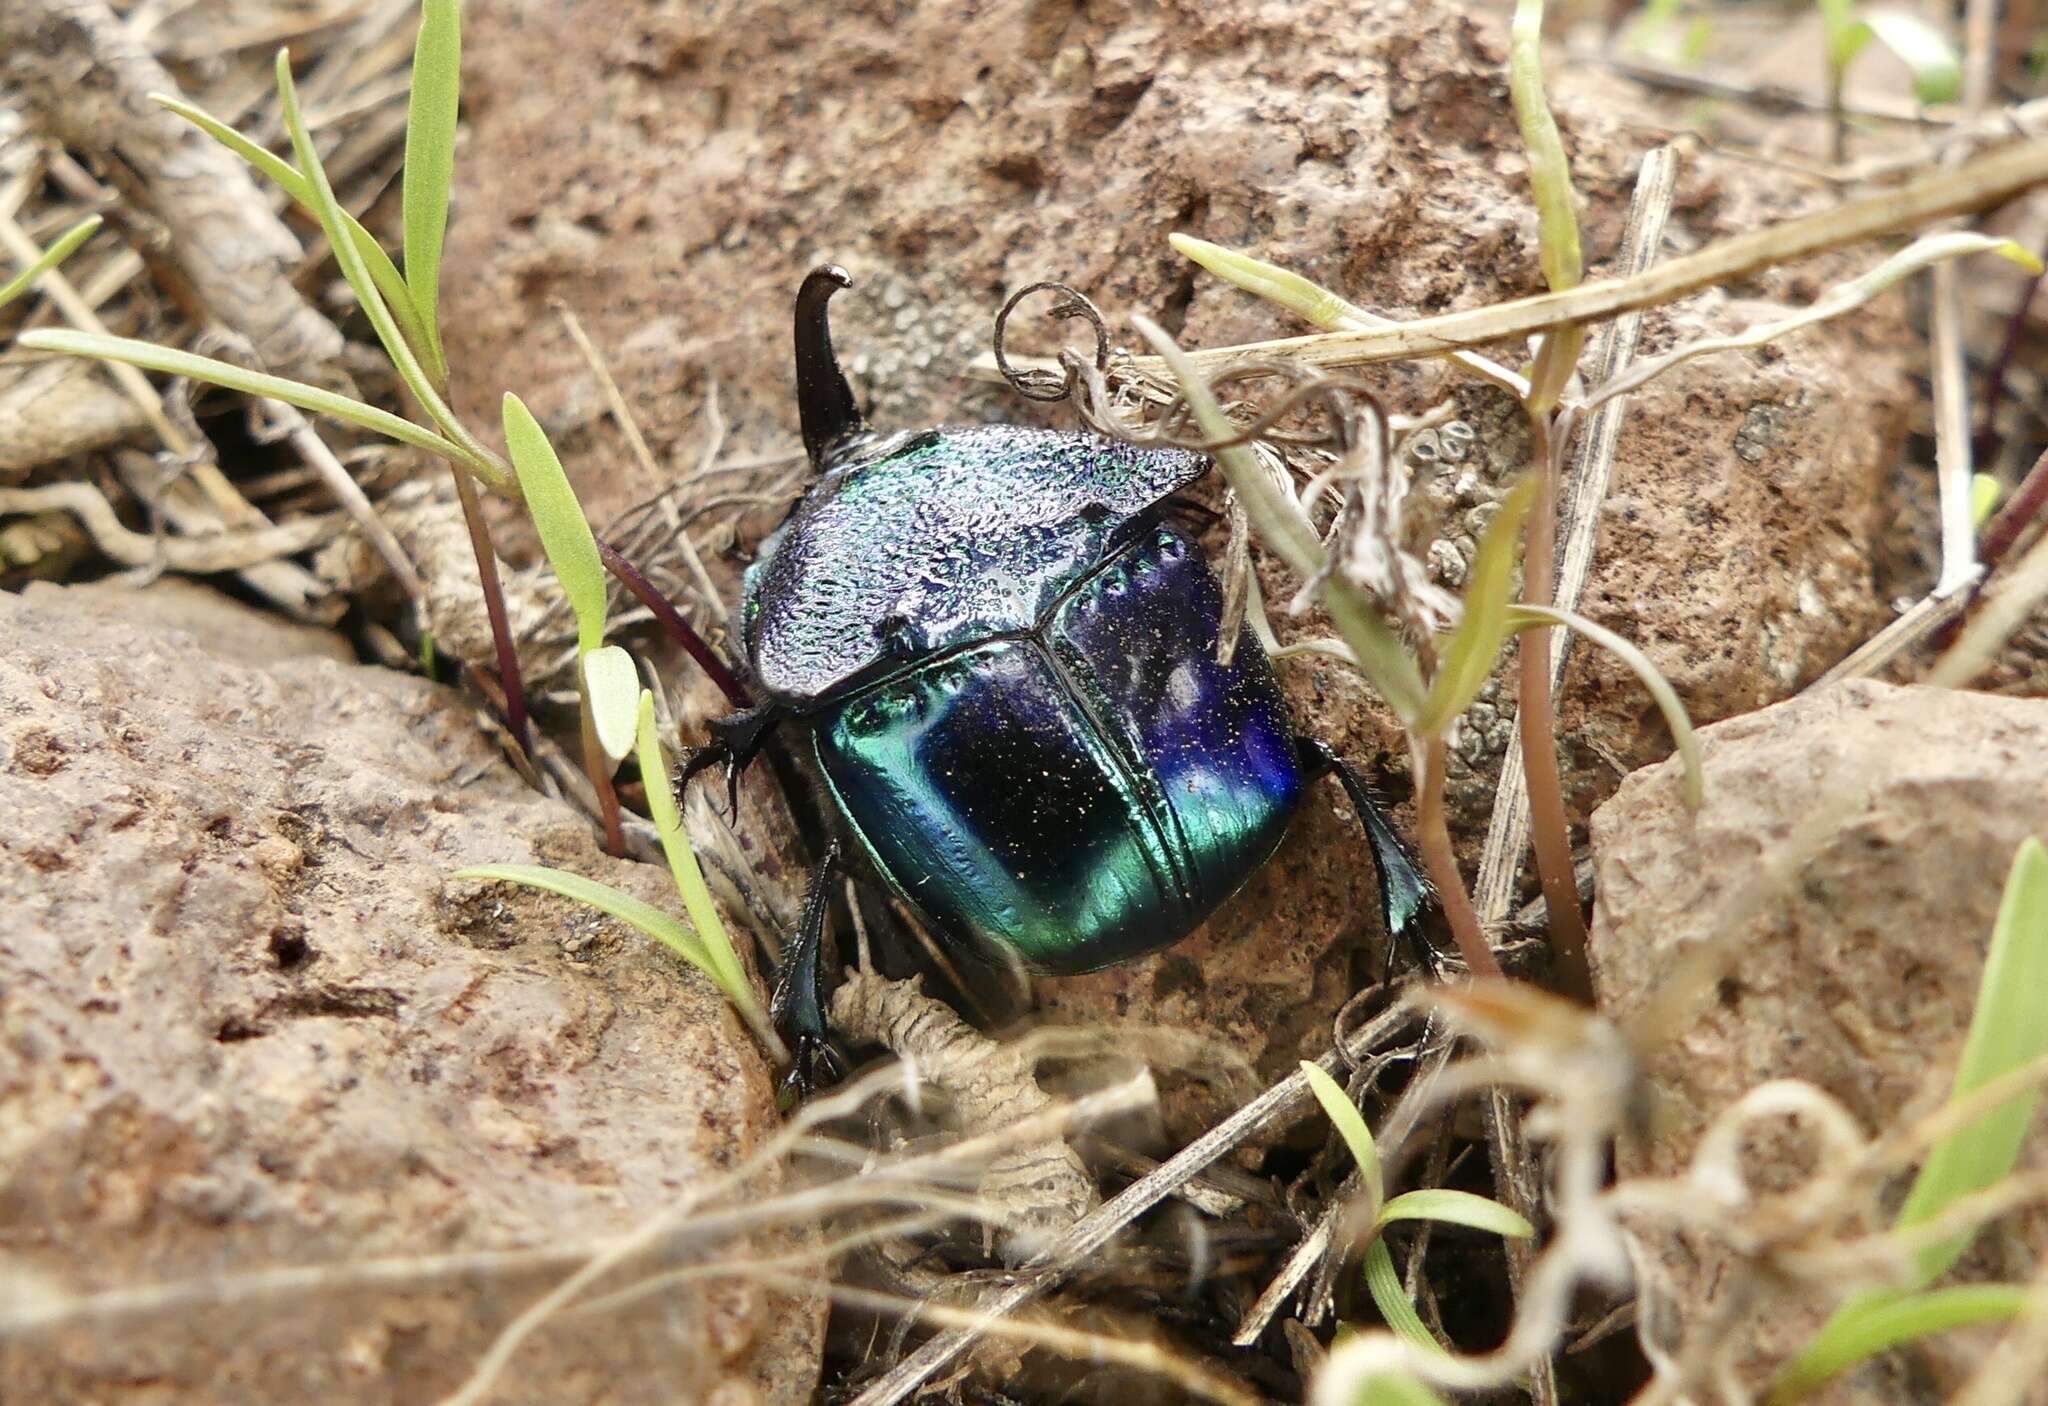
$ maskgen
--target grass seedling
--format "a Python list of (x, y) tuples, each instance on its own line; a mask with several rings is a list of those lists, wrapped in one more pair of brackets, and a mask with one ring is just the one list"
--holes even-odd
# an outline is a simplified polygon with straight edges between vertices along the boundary
[(510, 882), (559, 894), (603, 911), (666, 946), (717, 983), (762, 1047), (778, 1065), (787, 1065), (790, 1058), (757, 995), (710, 894), (684, 828), (659, 738), (652, 693), (642, 690), (636, 709), (628, 705), (639, 763), (651, 813), (678, 892), (694, 926), (687, 926), (646, 902), (601, 883), (570, 872), (532, 865), (485, 865), (458, 871), (455, 878)]
[(1844, 98), (1847, 73), (1854, 62), (1874, 41), (1902, 61), (1910, 71), (1915, 98), (1923, 105), (1956, 101), (1962, 87), (1962, 64), (1956, 49), (1939, 30), (1919, 16), (1904, 11), (1871, 9), (1852, 4), (1850, 0), (1817, 0), (1825, 35), (1826, 91), (1833, 124), (1833, 159), (1839, 163), (1846, 160), (1847, 125)]
[(28, 291), (46, 273), (60, 264), (79, 248), (103, 223), (101, 216), (93, 215), (81, 220), (68, 229), (51, 245), (18, 274), (0, 285), (0, 309), (4, 307)]
[[(2012, 864), (1992, 934), (1975, 1009), (1951, 1095), (1952, 1104), (2041, 1058), (2048, 1050), (2048, 849), (2032, 836), (2022, 843)], [(2025, 1305), (2027, 1290), (2020, 1286), (1976, 1285), (1929, 1289), (1967, 1250), (1975, 1232), (1965, 1232), (1916, 1249), (1905, 1284), (1859, 1293), (1838, 1309), (1807, 1349), (1773, 1383), (1770, 1406), (1786, 1406), (1805, 1399), (1838, 1373), (1888, 1348), (1968, 1323), (2012, 1317)], [(1894, 1225), (1895, 1234), (1924, 1226), (1968, 1196), (1994, 1186), (2012, 1173), (2040, 1100), (2038, 1086), (2031, 1086), (1937, 1142), (1924, 1161)]]
[(526, 700), (488, 531), (475, 485), (512, 497), (518, 489), (507, 463), (456, 417), (447, 402), (449, 372), (441, 342), (438, 318), (439, 275), (452, 179), (460, 61), (458, 0), (425, 0), (416, 51), (407, 129), (403, 198), (405, 267), (402, 272), (365, 229), (339, 206), (301, 114), (286, 50), (276, 56), (276, 82), (294, 159), (289, 163), (188, 102), (161, 96), (156, 101), (195, 125), (275, 182), (318, 223), (346, 280), (398, 376), (432, 428), (318, 387), (136, 340), (64, 331), (34, 332), (21, 339), (22, 346), (121, 362), (295, 405), (434, 453), (450, 464), (479, 570), (506, 705), (507, 723), (523, 748), (531, 745)]
[(1387, 1200), (1374, 1139), (1360, 1112), (1337, 1081), (1316, 1063), (1304, 1061), (1301, 1066), (1316, 1098), (1352, 1154), (1364, 1189), (1368, 1213), (1358, 1218), (1365, 1226), (1364, 1273), (1368, 1290), (1387, 1325), (1398, 1335), (1426, 1351), (1443, 1352), (1443, 1346), (1423, 1323), (1405, 1290), (1382, 1233), (1388, 1225), (1403, 1221), (1432, 1221), (1463, 1226), (1513, 1238), (1533, 1238), (1534, 1230), (1527, 1220), (1498, 1202), (1466, 1192), (1444, 1188), (1417, 1190)]

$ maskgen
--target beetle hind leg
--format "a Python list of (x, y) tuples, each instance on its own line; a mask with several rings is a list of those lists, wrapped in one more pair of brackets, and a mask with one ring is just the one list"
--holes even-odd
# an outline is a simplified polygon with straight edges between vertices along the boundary
[(1378, 877), (1383, 919), (1391, 942), (1408, 944), (1420, 966), (1433, 973), (1439, 972), (1438, 941), (1445, 924), (1436, 892), (1419, 868), (1377, 792), (1363, 774), (1320, 740), (1297, 737), (1296, 746), (1304, 772), (1311, 778), (1335, 777), (1354, 806), (1367, 837)]

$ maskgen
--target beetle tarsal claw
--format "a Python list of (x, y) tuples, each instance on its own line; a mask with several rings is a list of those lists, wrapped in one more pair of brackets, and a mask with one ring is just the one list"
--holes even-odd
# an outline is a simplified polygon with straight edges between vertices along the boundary
[(696, 775), (716, 765), (723, 765), (728, 789), (729, 814), (736, 815), (738, 785), (743, 772), (759, 753), (777, 716), (771, 705), (763, 705), (710, 721), (707, 726), (713, 737), (709, 744), (692, 752), (677, 770), (673, 786), (679, 795)]

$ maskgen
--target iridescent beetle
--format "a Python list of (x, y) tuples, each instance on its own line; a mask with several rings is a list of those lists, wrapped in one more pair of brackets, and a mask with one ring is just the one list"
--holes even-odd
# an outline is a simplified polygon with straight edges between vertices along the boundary
[(775, 1016), (796, 1049), (799, 1088), (829, 1054), (817, 972), (830, 877), (841, 863), (888, 886), (950, 952), (1056, 975), (1094, 970), (1173, 944), (1191, 932), (1271, 857), (1310, 780), (1334, 774), (1357, 807), (1374, 857), (1389, 935), (1412, 940), (1434, 903), (1378, 800), (1359, 775), (1324, 744), (1295, 735), (1268, 659), (1247, 633), (1228, 667), (1216, 661), (1223, 593), (1197, 546), (1165, 517), (1167, 500), (1208, 471), (1207, 458), (1179, 449), (1145, 449), (1087, 434), (993, 424), (878, 435), (865, 424), (833, 351), (826, 307), (851, 278), (831, 265), (807, 276), (795, 302), (795, 359), (803, 439), (817, 477), (746, 573), (736, 629), (746, 672), (765, 701), (721, 721), (687, 772), (720, 760), (736, 775), (777, 725), (797, 730), (838, 832), (813, 882), (777, 993)]

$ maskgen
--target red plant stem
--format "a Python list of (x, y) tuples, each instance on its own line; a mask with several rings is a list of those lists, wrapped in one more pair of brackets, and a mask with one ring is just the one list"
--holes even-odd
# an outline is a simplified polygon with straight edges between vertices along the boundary
[[(2037, 273), (2028, 278), (2014, 307), (2007, 319), (2000, 347), (1987, 375), (1983, 406), (1973, 449), (1973, 461), (1981, 466), (1988, 466), (1996, 455), (2001, 439), (1996, 430), (1996, 416), (2007, 388), (2009, 370), (2023, 337), (2031, 307), (2043, 276)], [(2043, 256), (2048, 258), (2048, 246), (2044, 246)]]
[(2023, 479), (2007, 502), (1986, 526), (1979, 545), (1979, 557), (1987, 576), (2019, 540), (2028, 525), (2048, 509), (2048, 451), (2044, 451)]
[(464, 470), (451, 466), (477, 565), (490, 624), (505, 701), (507, 726), (525, 754), (532, 757), (532, 745), (527, 703), (516, 650), (511, 635), (493, 547), (473, 482)]
[[(1580, 908), (1555, 739), (1555, 718), (1550, 686), (1552, 637), (1548, 627), (1524, 631), (1519, 638), (1519, 691), (1517, 719), (1530, 811), (1530, 836), (1548, 914), (1553, 960), (1559, 985), (1568, 994), (1590, 1004), (1592, 997), (1586, 930)], [(1544, 411), (1531, 416), (1534, 457), (1539, 471), (1538, 497), (1527, 520), (1522, 593), (1529, 604), (1548, 607), (1554, 599), (1557, 480), (1550, 450), (1551, 415)]]
[(743, 710), (751, 705), (751, 697), (716, 652), (694, 629), (668, 599), (636, 568), (600, 536), (596, 542), (603, 565), (656, 617), (670, 635), (708, 675), (733, 708)]
[(614, 857), (624, 857), (626, 852), (617, 793), (613, 783), (610, 762), (599, 743), (589, 713), (587, 694), (582, 709), (582, 734), (585, 768), (597, 796), (605, 833), (606, 851)]
[(1446, 744), (1441, 734), (1425, 741), (1416, 837), (1424, 865), (1435, 888), (1456, 943), (1470, 973), (1477, 978), (1504, 980), (1504, 975), (1486, 939), (1453, 851), (1445, 819), (1444, 798)]

